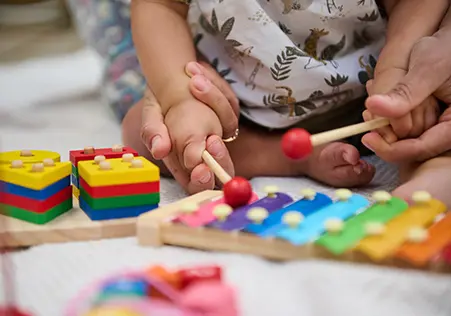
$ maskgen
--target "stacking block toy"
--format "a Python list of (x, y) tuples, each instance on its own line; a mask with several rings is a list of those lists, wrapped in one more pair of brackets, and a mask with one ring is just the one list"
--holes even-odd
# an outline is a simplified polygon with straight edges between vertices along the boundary
[(120, 158), (108, 159), (102, 155), (94, 157), (94, 160), (87, 160), (78, 162), (79, 187), (80, 197), (79, 196), (80, 207), (91, 220), (106, 220), (111, 219), (135, 217), (143, 213), (158, 207), (160, 200), (159, 188), (160, 188), (159, 168), (143, 157), (135, 156), (134, 153), (126, 153)]
[[(82, 150), (74, 150), (69, 152), (70, 159), (72, 166), (71, 181), (74, 187), (79, 188), (78, 162), (83, 161), (93, 160), (97, 156), (103, 156), (107, 159), (116, 158), (121, 158), (123, 154), (131, 153), (135, 156), (138, 156), (138, 153), (134, 150), (130, 148), (119, 145), (115, 145), (110, 148), (102, 148), (86, 147)], [(74, 190), (75, 196), (78, 196), (78, 190)]]
[(44, 161), (44, 159), (51, 159), (55, 162), (60, 162), (61, 157), (58, 153), (50, 151), (40, 150), (17, 150), (19, 151), (0, 152), (0, 164), (9, 164), (16, 160), (21, 160), (24, 164), (33, 163), (40, 163)]
[[(36, 224), (44, 224), (52, 220), (62, 214), (72, 209), (72, 189), (70, 183), (71, 166), (70, 162), (59, 162), (60, 156), (55, 153), (43, 151), (19, 151), (0, 154), (0, 159), (2, 162), (0, 165), (0, 205), (2, 214), (8, 216)], [(47, 155), (53, 158), (42, 158)]]

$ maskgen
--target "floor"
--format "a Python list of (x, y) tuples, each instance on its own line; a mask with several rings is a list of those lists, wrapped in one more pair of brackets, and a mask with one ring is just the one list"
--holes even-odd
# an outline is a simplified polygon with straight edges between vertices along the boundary
[[(121, 239), (38, 246), (13, 253), (15, 293), (17, 301), (36, 316), (61, 316), (67, 303), (80, 289), (99, 277), (128, 268), (142, 268), (152, 264), (175, 266), (215, 263), (224, 266), (226, 278), (236, 287), (243, 316), (302, 316), (400, 316), (448, 316), (451, 309), (451, 278), (414, 272), (318, 261), (293, 262), (282, 264), (266, 261), (256, 257), (182, 249), (176, 247), (150, 248), (139, 247), (134, 237)], [(98, 92), (98, 82), (101, 76), (101, 67), (92, 52), (83, 48), (73, 30), (61, 30), (42, 28), (15, 30), (2, 28), (0, 32), (0, 147), (4, 150), (36, 148), (58, 151), (66, 161), (69, 149), (82, 148), (87, 145), (108, 146), (120, 142), (120, 126), (103, 102)], [(257, 193), (261, 194), (264, 185), (275, 184), (283, 191), (296, 196), (302, 188), (309, 187), (329, 194), (333, 190), (303, 178), (294, 179), (260, 178), (251, 182)], [(378, 170), (373, 186), (359, 192), (366, 194), (382, 187), (389, 189), (396, 181), (396, 171), (371, 157)], [(178, 185), (170, 180), (162, 179), (162, 204), (170, 203), (185, 196)]]
[(84, 45), (77, 35), (73, 28), (60, 28), (53, 25), (39, 25), (23, 27), (0, 26), (0, 63), (13, 63), (25, 60), (31, 58), (45, 57), (63, 54), (75, 51)]

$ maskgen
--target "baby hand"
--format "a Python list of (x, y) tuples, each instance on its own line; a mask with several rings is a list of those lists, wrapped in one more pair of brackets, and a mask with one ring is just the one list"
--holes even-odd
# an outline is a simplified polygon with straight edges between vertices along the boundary
[(214, 188), (215, 180), (213, 173), (202, 161), (202, 152), (206, 149), (226, 171), (232, 176), (234, 175), (233, 165), (227, 150), (222, 140), (222, 127), (217, 116), (209, 107), (193, 98), (188, 98), (171, 107), (163, 118), (161, 107), (150, 90), (147, 90), (143, 112), (142, 133), (142, 139), (155, 159), (162, 159), (169, 171), (180, 185), (190, 194)]
[[(438, 117), (438, 105), (434, 97), (431, 96), (405, 114), (391, 115), (387, 113), (381, 116), (390, 118), (390, 125), (367, 134), (362, 138), (362, 142), (377, 155), (384, 160), (389, 162), (412, 161), (417, 159), (416, 152), (407, 148), (402, 151), (396, 150), (399, 143), (406, 139), (410, 139), (419, 137), (427, 130), (437, 123)], [(375, 118), (374, 112), (381, 114), (377, 109), (386, 104), (386, 96), (382, 95), (400, 86), (398, 84), (404, 77), (407, 71), (397, 68), (390, 68), (375, 75), (375, 79), (367, 83), (367, 89), (369, 96), (366, 103), (367, 110), (362, 114), (365, 121), (371, 120)]]

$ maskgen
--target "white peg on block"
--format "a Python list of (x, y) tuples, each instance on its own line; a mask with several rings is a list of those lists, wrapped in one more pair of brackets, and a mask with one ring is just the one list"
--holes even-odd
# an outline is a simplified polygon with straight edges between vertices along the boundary
[(126, 162), (129, 163), (133, 161), (134, 159), (134, 155), (130, 153), (125, 153), (127, 154), (123, 154), (122, 157), (122, 162)]
[(22, 160), (13, 160), (11, 163), (11, 168), (16, 169), (23, 168), (24, 164)]
[(33, 156), (32, 151), (30, 150), (21, 150), (20, 155), (21, 156), (25, 157), (29, 157)]
[(44, 170), (44, 164), (42, 163), (36, 163), (32, 165), (31, 171), (34, 172), (43, 172)]
[(106, 160), (106, 157), (103, 155), (98, 155), (94, 157), (94, 161), (96, 164), (100, 164), (101, 162)]
[(50, 158), (47, 158), (43, 160), (43, 163), (45, 167), (50, 167), (55, 166), (55, 164), (54, 160)]
[(108, 161), (104, 160), (99, 163), (99, 166), (100, 170), (106, 171), (107, 170), (111, 170), (111, 165)]

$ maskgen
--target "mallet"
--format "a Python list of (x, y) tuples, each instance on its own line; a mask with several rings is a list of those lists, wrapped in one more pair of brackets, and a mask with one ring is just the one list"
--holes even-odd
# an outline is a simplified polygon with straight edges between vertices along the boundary
[(369, 131), (389, 125), (389, 120), (385, 118), (378, 118), (373, 120), (325, 132), (311, 135), (305, 130), (300, 128), (294, 128), (285, 133), (282, 139), (282, 149), (285, 155), (290, 158), (296, 160), (305, 158), (312, 153), (314, 147), (325, 144)]
[(202, 154), (202, 157), (205, 163), (213, 172), (219, 180), (223, 185), (224, 201), (229, 205), (234, 208), (242, 206), (247, 204), (250, 200), (252, 196), (252, 188), (249, 182), (245, 179), (241, 177), (236, 177), (232, 178), (219, 164), (210, 154), (206, 149)]

